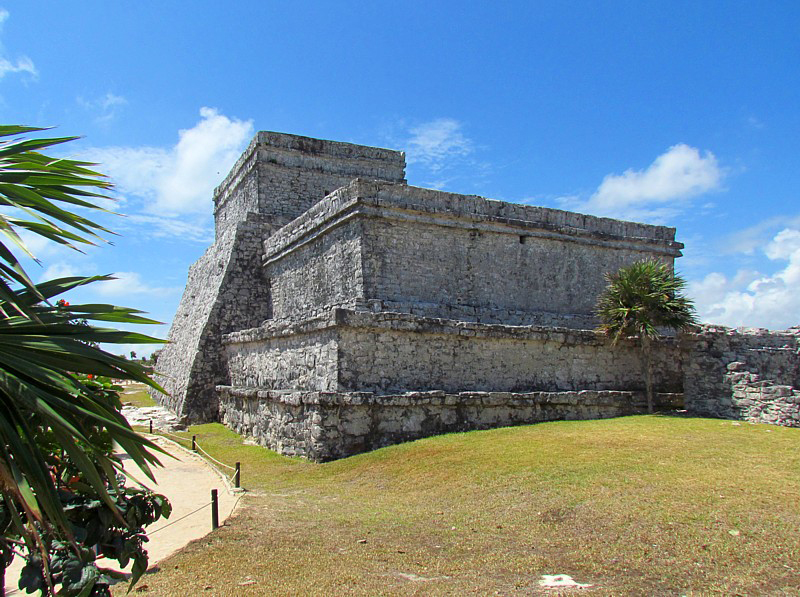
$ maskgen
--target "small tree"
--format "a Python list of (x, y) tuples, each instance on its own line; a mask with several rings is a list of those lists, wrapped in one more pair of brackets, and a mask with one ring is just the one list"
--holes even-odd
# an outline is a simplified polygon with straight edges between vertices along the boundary
[(622, 338), (635, 337), (641, 351), (642, 372), (645, 379), (648, 412), (653, 413), (652, 342), (660, 337), (662, 330), (686, 330), (697, 324), (693, 303), (682, 294), (686, 282), (666, 264), (654, 259), (649, 259), (634, 263), (606, 276), (608, 286), (598, 299), (595, 313), (601, 322), (599, 329), (612, 339), (612, 344), (616, 345)]

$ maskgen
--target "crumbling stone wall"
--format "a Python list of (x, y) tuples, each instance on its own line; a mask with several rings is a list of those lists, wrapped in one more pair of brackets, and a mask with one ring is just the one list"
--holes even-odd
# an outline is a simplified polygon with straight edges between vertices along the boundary
[[(639, 392), (596, 391), (504, 393), (500, 392), (411, 392), (398, 395), (380, 395), (369, 393), (284, 392), (279, 391), (220, 387), (220, 407), (224, 423), (241, 434), (255, 438), (261, 444), (286, 455), (301, 456), (317, 461), (326, 461), (402, 442), (443, 433), (560, 420), (595, 419), (628, 415), (647, 411), (645, 396)], [(660, 394), (655, 401), (659, 408), (672, 409), (681, 406), (680, 395)]]
[(800, 329), (796, 328), (781, 332), (773, 332), (762, 329), (733, 329), (720, 326), (705, 326), (697, 333), (684, 336), (683, 343), (687, 354), (684, 367), (684, 387), (687, 411), (697, 415), (769, 423), (800, 428), (800, 337)]
[(271, 225), (262, 221), (254, 214), (250, 214), (244, 221), (218, 239), (190, 269), (186, 287), (167, 339), (168, 343), (161, 350), (157, 364), (157, 379), (167, 391), (167, 396), (151, 390), (153, 397), (181, 417), (191, 421), (205, 421), (218, 419), (218, 402), (215, 386), (226, 381), (220, 341), (222, 334), (246, 327), (253, 327), (272, 316), (266, 284), (261, 275), (259, 264), (262, 239), (271, 232)]
[[(604, 275), (638, 259), (653, 257), (671, 265), (681, 248), (672, 229), (406, 186), (402, 152), (273, 133), (259, 133), (214, 194), (216, 242), (192, 268), (184, 296), (158, 366), (170, 395), (165, 402), (185, 420), (215, 420), (221, 414), (229, 424), (280, 451), (323, 460), (435, 433), (564, 418), (594, 418), (637, 412), (643, 405), (639, 356), (634, 346), (610, 346), (593, 331), (595, 299), (605, 285)], [(664, 341), (656, 352), (656, 387), (675, 405), (682, 387), (681, 353), (674, 341)]]
[[(639, 350), (635, 345), (622, 343), (612, 347), (603, 336), (593, 331), (535, 326), (510, 326), (417, 317), (409, 314), (357, 311), (338, 308), (306, 321), (274, 320), (258, 328), (225, 335), (224, 339), (230, 384), (236, 387), (301, 391), (398, 393), (410, 391), (534, 391), (620, 390), (639, 391), (643, 389)], [(681, 355), (676, 341), (667, 338), (658, 345), (654, 355), (654, 382), (660, 392), (680, 392), (682, 387)]]
[(674, 241), (674, 229), (594, 217), (382, 182), (357, 180), (325, 198), (265, 241), (265, 270), (270, 282), (275, 318), (307, 317), (334, 306), (364, 306), (371, 310), (411, 313), (429, 317), (520, 325), (555, 325), (583, 329), (595, 327), (594, 302), (606, 284), (604, 275), (638, 259), (654, 257), (671, 264), (683, 245)]
[(155, 398), (186, 421), (217, 421), (219, 414), (216, 385), (228, 382), (221, 341), (222, 334), (257, 326), (274, 315), (269, 284), (262, 268), (263, 242), (282, 226), (302, 214), (331, 191), (345, 185), (358, 176), (368, 176), (397, 183), (404, 182), (405, 160), (402, 152), (260, 131), (226, 178), (214, 192), (216, 241), (191, 268), (184, 293), (157, 366), (158, 379), (169, 395), (154, 394)]
[(256, 213), (269, 218), (270, 222), (277, 228), (300, 216), (327, 195), (358, 177), (404, 183), (405, 158), (403, 152), (271, 132), (259, 132), (225, 179), (215, 191), (214, 212), (217, 237), (244, 219), (248, 213)]

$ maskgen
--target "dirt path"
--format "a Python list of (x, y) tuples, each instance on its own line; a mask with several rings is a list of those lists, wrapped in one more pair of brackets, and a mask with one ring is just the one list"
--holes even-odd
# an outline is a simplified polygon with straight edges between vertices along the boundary
[[(159, 458), (164, 466), (154, 471), (157, 485), (146, 483), (153, 491), (166, 495), (174, 508), (169, 519), (161, 520), (147, 528), (149, 561), (151, 567), (193, 540), (201, 538), (211, 531), (211, 507), (205, 505), (211, 503), (211, 489), (218, 489), (220, 525), (230, 516), (241, 495), (229, 492), (224, 481), (201, 457), (162, 438), (155, 438), (157, 443), (176, 458), (163, 456)], [(23, 562), (17, 557), (7, 571), (6, 595), (26, 595), (17, 589), (17, 583)], [(147, 478), (129, 459), (124, 464), (138, 480), (143, 481)], [(202, 507), (201, 511), (190, 514)]]

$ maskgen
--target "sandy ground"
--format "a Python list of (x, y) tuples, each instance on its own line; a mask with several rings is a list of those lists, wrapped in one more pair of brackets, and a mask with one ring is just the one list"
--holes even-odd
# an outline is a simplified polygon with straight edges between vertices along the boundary
[[(178, 520), (211, 502), (211, 489), (218, 489), (220, 525), (230, 516), (241, 495), (230, 491), (221, 477), (199, 456), (163, 438), (155, 438), (156, 442), (176, 458), (164, 456), (159, 457), (164, 467), (154, 470), (157, 484), (144, 483), (154, 491), (166, 495), (174, 507), (170, 519), (160, 520), (147, 528), (149, 561), (151, 567), (193, 540), (198, 539), (211, 532), (211, 506), (206, 507), (180, 521)], [(7, 571), (6, 595), (27, 595), (16, 588), (23, 562), (17, 557)], [(125, 460), (125, 466), (140, 481), (147, 480), (144, 475), (131, 461)]]

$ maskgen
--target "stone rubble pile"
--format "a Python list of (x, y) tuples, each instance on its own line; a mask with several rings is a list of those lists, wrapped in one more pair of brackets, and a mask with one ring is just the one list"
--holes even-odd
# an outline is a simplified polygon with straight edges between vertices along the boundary
[(156, 430), (171, 432), (185, 430), (186, 426), (179, 421), (175, 414), (171, 412), (162, 406), (143, 407), (127, 406), (122, 407), (122, 413), (132, 426), (143, 426), (148, 427), (151, 420), (155, 431)]

